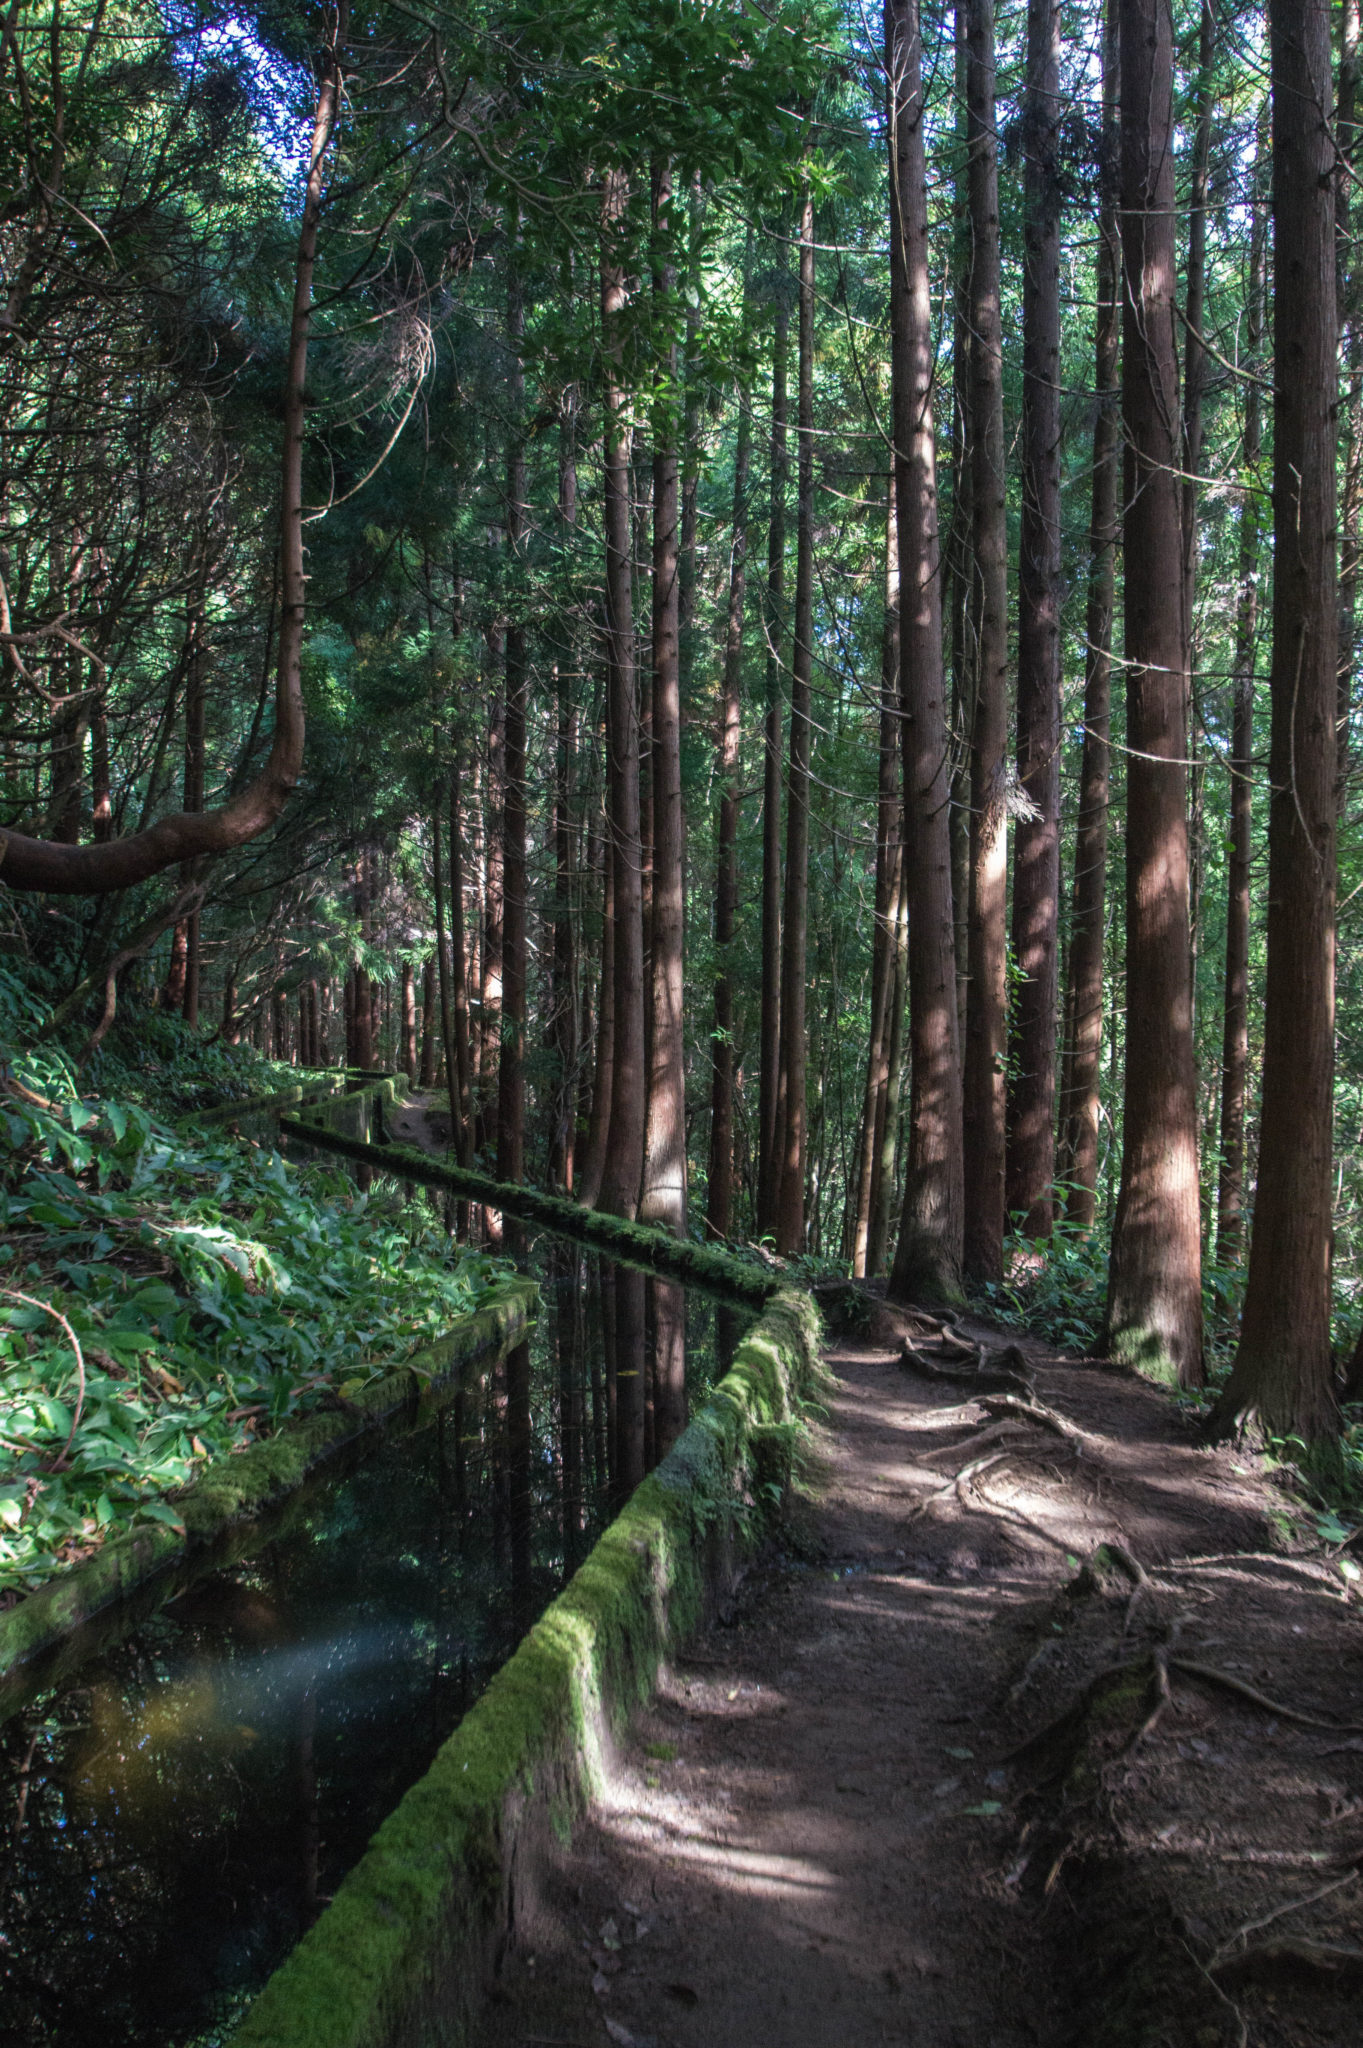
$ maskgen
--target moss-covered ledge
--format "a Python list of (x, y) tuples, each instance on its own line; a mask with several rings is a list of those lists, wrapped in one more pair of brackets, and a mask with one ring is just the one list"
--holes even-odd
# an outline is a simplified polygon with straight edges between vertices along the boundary
[(106, 1612), (156, 1588), (153, 1606), (199, 1572), (221, 1563), (244, 1526), (272, 1513), (341, 1454), (408, 1411), (416, 1412), (432, 1387), (447, 1380), (473, 1360), (518, 1341), (534, 1318), (539, 1298), (536, 1282), (517, 1276), (495, 1284), (477, 1312), (456, 1322), (445, 1337), (360, 1389), (347, 1402), (289, 1419), (274, 1435), (236, 1455), (215, 1461), (175, 1502), (184, 1531), (156, 1522), (111, 1538), (92, 1558), (44, 1584), (0, 1617), (0, 1718), (37, 1683), (55, 1684), (90, 1652), (89, 1631)]
[(552, 1838), (562, 1839), (608, 1768), (613, 1734), (653, 1686), (662, 1660), (701, 1620), (712, 1592), (730, 1581), (735, 1545), (751, 1529), (750, 1482), (764, 1444), (790, 1420), (792, 1398), (811, 1382), (817, 1361), (818, 1317), (810, 1296), (791, 1290), (778, 1294), (738, 1351), (731, 1370), (655, 1472), (641, 1484), (561, 1595), (547, 1610), (379, 1832), (318, 1922), (269, 1982), (230, 2040), (235, 2048), (462, 2048), (509, 1929), (534, 1887)]
[(310, 1105), (356, 1089), (356, 1076), (346, 1070), (301, 1070), (298, 1082), (266, 1094), (219, 1103), (210, 1108), (191, 1111), (176, 1119), (178, 1129), (191, 1132), (229, 1127), (243, 1118), (253, 1119), (303, 1105)]
[(721, 1248), (674, 1238), (661, 1227), (622, 1219), (527, 1185), (502, 1182), (482, 1172), (439, 1159), (408, 1145), (370, 1143), (310, 1117), (281, 1115), (280, 1130), (286, 1136), (339, 1154), (362, 1164), (544, 1226), (615, 1257), (641, 1264), (664, 1276), (706, 1288), (757, 1308), (770, 1299), (782, 1284), (779, 1278)]

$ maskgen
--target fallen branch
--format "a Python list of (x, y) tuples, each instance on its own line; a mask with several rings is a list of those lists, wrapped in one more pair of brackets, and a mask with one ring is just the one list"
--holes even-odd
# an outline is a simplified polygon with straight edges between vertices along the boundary
[(84, 1356), (78, 1339), (68, 1319), (50, 1304), (21, 1291), (8, 1288), (0, 1288), (0, 1294), (47, 1314), (61, 1326), (74, 1352), (78, 1379), (77, 1399), (70, 1431), (63, 1449), (46, 1468), (51, 1473), (59, 1472), (65, 1467), (82, 1417), (86, 1388), (86, 1370)]

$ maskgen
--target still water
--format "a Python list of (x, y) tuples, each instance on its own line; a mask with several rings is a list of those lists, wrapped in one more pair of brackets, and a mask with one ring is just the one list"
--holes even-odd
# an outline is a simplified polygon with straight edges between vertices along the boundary
[(724, 1368), (748, 1319), (681, 1288), (544, 1238), (525, 1261), (541, 1280), (545, 1307), (528, 1343), (472, 1367), (425, 1425), (386, 1440), (348, 1476), (319, 1489), (255, 1554), (189, 1588), (53, 1692), (34, 1698), (0, 1730), (0, 2048), (205, 2048), (218, 2041), (321, 1908), (376, 1829), (577, 1564), (621, 1500), (663, 1452)]

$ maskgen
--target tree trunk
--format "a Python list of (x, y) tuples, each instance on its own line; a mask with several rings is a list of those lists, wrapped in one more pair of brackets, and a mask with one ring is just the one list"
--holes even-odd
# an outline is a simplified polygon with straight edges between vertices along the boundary
[(466, 1167), (472, 1163), (474, 1134), (473, 1107), (474, 1090), (472, 1065), (463, 847), (463, 819), (460, 739), (456, 734), (450, 766), (448, 871), (450, 888), (450, 998), (453, 1017), (453, 1049), (456, 1073), (451, 1084), (452, 1131), (458, 1162)]
[[(502, 833), (503, 877), (503, 992), (498, 1087), (496, 1174), (501, 1181), (518, 1184), (524, 1180), (525, 1052), (527, 981), (526, 748), (528, 656), (519, 580), (523, 567), (526, 496), (526, 463), (521, 414), (525, 397), (520, 352), (524, 330), (523, 298), (513, 248), (508, 287), (508, 338), (511, 365), (506, 398), (509, 420), (505, 521), (511, 608), (505, 639), (505, 770)], [(452, 1101), (457, 1081), (451, 1080)]]
[(1334, 1003), (1337, 631), (1335, 417), (1338, 338), (1333, 215), (1334, 140), (1330, 128), (1330, 15), (1322, 0), (1271, 0), (1269, 13), (1273, 106), (1274, 355), (1274, 600), (1271, 695), (1269, 864), (1263, 1082), (1257, 1183), (1246, 1295), (1236, 1362), (1214, 1419), (1221, 1428), (1253, 1412), (1271, 1435), (1300, 1439), (1318, 1453), (1338, 1432), (1331, 1359), (1332, 1148)]
[[(669, 335), (654, 420), (652, 576), (652, 678), (653, 903), (651, 923), (649, 1073), (643, 1174), (638, 1215), (684, 1238), (687, 1228), (687, 1170), (684, 1083), (683, 946), (684, 905), (679, 622), (679, 470), (675, 421), (676, 340)], [(669, 303), (675, 292), (675, 268), (662, 254), (670, 231), (671, 171), (664, 163), (654, 175), (654, 231), (659, 243), (653, 278), (654, 301), (661, 324), (670, 323)]]
[[(505, 701), (499, 688), (490, 708), (482, 813), (484, 848), (484, 892), (479, 1025), (479, 1085), (476, 1150), (496, 1156), (503, 994), (505, 900), (502, 833), (505, 793)], [(505, 663), (505, 636), (499, 625), (486, 634), (490, 669), (494, 672)]]
[(963, 1232), (962, 1111), (948, 805), (950, 781), (941, 623), (935, 448), (932, 415), (935, 339), (929, 260), (921, 48), (917, 0), (884, 0), (885, 56), (889, 105), (892, 383), (901, 598), (901, 651), (912, 1070), (908, 1154), (900, 1232), (890, 1284), (896, 1298), (956, 1298), (960, 1289)]
[(405, 956), (402, 965), (402, 1046), (401, 1063), (410, 1085), (415, 1086), (418, 1072), (417, 1055), (417, 1010), (413, 961)]
[(1338, 764), (1342, 803), (1348, 765), (1355, 654), (1355, 618), (1361, 547), (1360, 525), (1363, 520), (1363, 323), (1359, 317), (1359, 265), (1353, 247), (1354, 204), (1353, 179), (1358, 169), (1360, 41), (1360, 0), (1342, 0), (1340, 11), (1340, 54), (1335, 132), (1339, 159), (1335, 190), (1336, 280), (1343, 374), (1341, 400), (1344, 423), (1343, 489), (1339, 511), (1340, 545), (1338, 588), (1338, 683), (1337, 700)]
[(779, 1186), (779, 1136), (781, 909), (782, 897), (781, 852), (782, 653), (785, 623), (785, 554), (786, 532), (789, 309), (784, 297), (778, 297), (774, 313), (771, 436), (771, 490), (768, 535), (768, 565), (764, 626), (766, 636), (761, 954), (757, 1232), (760, 1239), (773, 1229)]
[(1027, 83), (1023, 104), (1024, 202), (1022, 498), (1018, 588), (1017, 758), (1019, 779), (1030, 809), (1018, 819), (1014, 836), (1013, 945), (1019, 978), (1012, 1035), (1013, 1081), (1009, 1092), (1006, 1201), (1028, 1236), (1047, 1237), (1054, 1218), (1055, 1065), (1058, 985), (1061, 530), (1060, 479), (1060, 195), (1058, 167), (1062, 105), (1059, 86), (1060, 0), (1028, 0)]
[(741, 687), (748, 534), (748, 480), (751, 434), (751, 406), (746, 392), (741, 395), (735, 455), (730, 572), (716, 767), (721, 794), (717, 833), (714, 934), (717, 965), (714, 994), (710, 1137), (706, 1223), (709, 1236), (725, 1241), (733, 1235), (734, 1135), (734, 988), (731, 956), (738, 905), (737, 834), (740, 802), (738, 782), (741, 734)]
[(450, 979), (450, 961), (445, 893), (445, 866), (442, 847), (441, 807), (438, 798), (432, 817), (432, 852), (437, 941), (436, 954), (438, 975), (441, 1043), (447, 1092), (450, 1100), (452, 1129), (458, 1127), (455, 1053), (454, 1049)]
[(632, 1218), (637, 1211), (642, 1173), (645, 1109), (642, 862), (639, 773), (639, 725), (635, 686), (630, 499), (630, 428), (624, 384), (621, 318), (625, 304), (627, 187), (623, 172), (608, 172), (603, 190), (601, 283), (604, 389), (604, 513), (608, 663), (607, 749), (608, 763), (608, 841), (613, 883), (613, 1056), (610, 1116), (598, 1203), (608, 1212)]
[(853, 1278), (868, 1274), (877, 1155), (883, 1131), (891, 1033), (891, 1007), (895, 982), (895, 925), (902, 846), (903, 799), (901, 781), (899, 587), (897, 517), (893, 462), (888, 478), (885, 537), (885, 588), (883, 621), (876, 855), (870, 1034), (860, 1136), (850, 1254)]
[(1249, 298), (1246, 310), (1246, 355), (1251, 376), (1244, 389), (1243, 474), (1245, 487), (1240, 506), (1238, 589), (1233, 677), (1230, 810), (1220, 1118), (1220, 1159), (1217, 1214), (1217, 1257), (1222, 1264), (1236, 1260), (1242, 1252), (1244, 1217), (1245, 1125), (1248, 1071), (1249, 972), (1253, 783), (1253, 719), (1258, 600), (1260, 502), (1256, 486), (1261, 454), (1260, 399), (1257, 381), (1263, 316), (1265, 230), (1263, 210), (1256, 206), (1251, 231)]
[(1116, 0), (1107, 0), (1104, 44), (1102, 202), (1100, 210), (1094, 338), (1096, 411), (1094, 420), (1083, 739), (1072, 901), (1064, 1078), (1061, 1101), (1062, 1165), (1067, 1220), (1090, 1231), (1096, 1220), (1104, 992), (1104, 956), (1110, 763), (1111, 646), (1118, 530), (1119, 428), (1117, 378), (1121, 311), (1118, 293), (1120, 250), (1116, 206), (1118, 57)]
[(423, 981), (421, 1042), (421, 1056), (419, 1086), (424, 1090), (432, 1089), (435, 1083), (438, 1060), (436, 1025), (436, 964), (433, 954), (424, 962)]
[(797, 505), (797, 557), (793, 636), (780, 1003), (780, 1065), (779, 1182), (774, 1227), (777, 1253), (789, 1257), (804, 1250), (807, 1119), (806, 975), (813, 638), (813, 339), (815, 274), (813, 198), (806, 181), (802, 205), (799, 267)]
[(1168, 0), (1121, 0), (1122, 220), (1124, 266), (1123, 419), (1128, 468), (1124, 525), (1124, 585), (1128, 768), (1126, 859), (1126, 1011), (1122, 1181), (1113, 1233), (1106, 1320), (1113, 1355), (1158, 1376), (1200, 1385), (1203, 1373), (1198, 1153), (1188, 934), (1188, 837), (1186, 803), (1187, 698), (1181, 613), (1182, 549), (1173, 292), (1176, 258), (1172, 93), (1172, 26)]
[(603, 1177), (614, 1087), (615, 1001), (614, 945), (615, 941), (614, 894), (614, 863), (608, 843), (602, 851), (602, 898), (599, 989), (594, 1074), (587, 1144), (579, 1192), (582, 1203), (590, 1208), (597, 1203)]
[(967, 0), (967, 138), (971, 260), (969, 274), (970, 369), (968, 454), (971, 467), (972, 542), (977, 585), (975, 614), (976, 687), (971, 736), (968, 982), (963, 1088), (964, 1264), (966, 1276), (980, 1283), (1001, 1280), (1003, 1265), (1007, 1026), (1007, 838), (1008, 640), (1007, 533), (993, 0)]
[(572, 798), (576, 752), (575, 723), (569, 678), (559, 675), (555, 761), (555, 797), (553, 821), (554, 871), (551, 983), (551, 1042), (557, 1074), (548, 1163), (550, 1185), (571, 1195), (574, 1189), (578, 1078), (578, 972), (574, 910), (575, 873)]

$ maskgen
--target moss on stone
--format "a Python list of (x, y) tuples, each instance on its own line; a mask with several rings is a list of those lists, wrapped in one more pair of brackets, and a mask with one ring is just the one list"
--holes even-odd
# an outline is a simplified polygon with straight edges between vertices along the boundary
[(662, 1659), (699, 1623), (741, 1525), (736, 1509), (746, 1485), (748, 1452), (754, 1431), (787, 1420), (816, 1367), (819, 1325), (811, 1298), (788, 1290), (777, 1296), (738, 1351), (730, 1372), (654, 1473), (649, 1476), (438, 1754), (430, 1770), (387, 1819), (323, 1916), (271, 1980), (232, 2037), (233, 2048), (454, 2048), (466, 2041), (489, 1969), (538, 1845), (566, 1832), (606, 1770), (611, 1739), (633, 1707), (651, 1691)]
[(610, 1255), (646, 1266), (659, 1273), (755, 1306), (764, 1304), (781, 1284), (778, 1279), (717, 1246), (701, 1245), (675, 1238), (660, 1227), (615, 1217), (532, 1187), (498, 1181), (494, 1177), (435, 1158), (415, 1148), (394, 1144), (374, 1144), (339, 1127), (348, 1117), (354, 1094), (319, 1106), (326, 1116), (280, 1116), (280, 1129), (286, 1135), (352, 1159), (371, 1168), (491, 1206), (528, 1221), (536, 1222)]
[(234, 1456), (216, 1461), (174, 1502), (184, 1521), (183, 1536), (164, 1523), (136, 1528), (111, 1539), (85, 1563), (52, 1580), (0, 1616), (0, 1701), (28, 1684), (31, 1669), (55, 1650), (60, 1640), (136, 1594), (148, 1581), (178, 1570), (198, 1553), (211, 1553), (233, 1527), (271, 1512), (349, 1446), (417, 1405), (429, 1381), (447, 1377), (470, 1360), (516, 1341), (537, 1311), (539, 1290), (532, 1280), (517, 1278), (498, 1283), (476, 1314), (459, 1320), (444, 1338), (360, 1390), (343, 1406), (313, 1411), (286, 1423), (275, 1435)]

